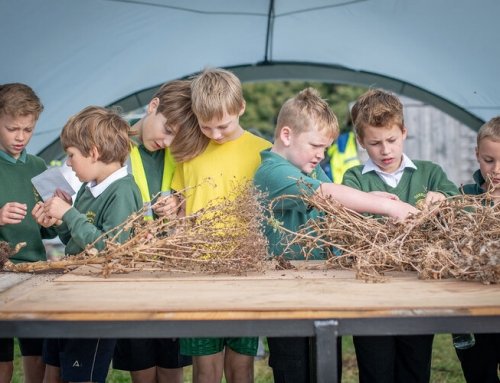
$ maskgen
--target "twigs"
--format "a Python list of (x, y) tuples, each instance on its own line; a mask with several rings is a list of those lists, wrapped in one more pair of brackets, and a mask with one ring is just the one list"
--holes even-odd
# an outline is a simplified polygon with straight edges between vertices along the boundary
[(478, 196), (457, 196), (436, 204), (401, 223), (387, 218), (379, 219), (362, 216), (347, 209), (335, 201), (316, 194), (309, 196), (304, 194), (300, 197), (307, 204), (324, 213), (318, 218), (310, 221), (289, 239), (288, 246), (301, 245), (307, 258), (317, 246), (342, 249), (342, 255), (336, 256), (331, 251), (327, 262), (331, 267), (354, 268), (358, 278), (368, 281), (384, 281), (384, 272), (398, 270), (415, 270), (420, 278), (427, 279), (454, 278), (466, 280), (477, 280), (487, 283), (500, 283), (500, 205), (487, 203)]
[[(235, 185), (232, 194), (226, 198), (216, 200), (206, 208), (184, 218), (162, 219), (145, 221), (143, 217), (144, 211), (133, 215), (119, 227), (104, 235), (106, 246), (100, 253), (91, 244), (80, 254), (68, 257), (56, 262), (39, 262), (31, 264), (6, 265), (4, 269), (14, 271), (37, 271), (59, 269), (70, 270), (82, 265), (101, 264), (100, 272), (105, 276), (114, 273), (120, 273), (138, 270), (156, 270), (193, 272), (242, 274), (248, 271), (261, 270), (266, 256), (267, 242), (263, 234), (262, 226), (263, 209), (259, 202), (260, 194), (249, 183), (244, 185)], [(121, 244), (115, 241), (122, 230), (129, 230), (134, 234), (129, 240)]]

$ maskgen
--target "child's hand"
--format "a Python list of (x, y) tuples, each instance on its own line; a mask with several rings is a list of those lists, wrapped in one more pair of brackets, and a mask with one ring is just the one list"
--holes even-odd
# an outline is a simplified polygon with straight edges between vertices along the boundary
[(171, 218), (175, 218), (179, 210), (181, 201), (179, 197), (175, 195), (170, 195), (164, 196), (159, 197), (156, 203), (152, 207), (152, 208), (156, 215), (160, 217)]
[(380, 191), (371, 191), (370, 194), (372, 194), (376, 195), (380, 197), (387, 198), (393, 200), (399, 201), (399, 197), (396, 195), (391, 193)]
[(66, 192), (60, 189), (56, 189), (54, 196), (56, 196), (60, 198), (64, 201), (71, 205), (72, 203), (72, 199), (70, 195)]
[(26, 215), (27, 211), (27, 205), (22, 203), (14, 202), (7, 202), (0, 210), (0, 225), (13, 224), (18, 224), (23, 220)]
[(44, 210), (44, 203), (40, 202), (38, 202), (34, 207), (32, 210), (32, 215), (38, 224), (42, 226), (47, 228), (52, 226), (54, 225), (58, 225), (62, 222), (61, 221), (47, 215)]
[(426, 196), (424, 203), (426, 207), (430, 207), (434, 203), (442, 201), (446, 199), (446, 196), (443, 194), (439, 192), (429, 191)]
[(44, 213), (48, 216), (54, 218), (58, 220), (62, 220), (63, 215), (71, 208), (70, 204), (59, 197), (55, 196), (46, 201), (44, 205)]
[(389, 214), (389, 216), (397, 219), (398, 220), (403, 220), (407, 218), (411, 214), (415, 214), (419, 213), (419, 210), (413, 206), (405, 202), (399, 201), (395, 201), (395, 202)]

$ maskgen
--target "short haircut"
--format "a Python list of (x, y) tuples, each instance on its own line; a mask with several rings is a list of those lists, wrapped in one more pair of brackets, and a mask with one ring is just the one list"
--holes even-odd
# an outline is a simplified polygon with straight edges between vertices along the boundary
[(363, 129), (368, 126), (377, 127), (389, 127), (393, 124), (398, 125), (402, 131), (404, 128), (404, 121), (403, 106), (398, 97), (391, 93), (381, 89), (371, 89), (361, 95), (353, 106), (351, 112), (351, 116), (355, 127), (356, 133), (360, 138), (363, 138)]
[(230, 115), (235, 115), (239, 113), (241, 109), (245, 104), (241, 83), (237, 76), (228, 70), (217, 68), (207, 68), (197, 76), (193, 77), (191, 85), (192, 95), (192, 108), (199, 121), (206, 122), (210, 121), (215, 118), (221, 119), (225, 112)]
[(312, 130), (314, 127), (319, 131), (324, 131), (334, 139), (338, 138), (339, 130), (339, 126), (337, 118), (334, 113), (325, 100), (321, 98), (319, 92), (315, 89), (310, 87), (301, 91), (294, 97), (286, 101), (281, 108), (277, 119), (277, 123), (275, 133), (275, 139), (278, 138), (283, 127), (287, 126), (295, 133), (300, 133)]
[(209, 140), (201, 131), (196, 116), (192, 111), (191, 92), (191, 81), (187, 80), (173, 80), (162, 85), (153, 98), (158, 98), (159, 102), (157, 112), (162, 114), (167, 119), (166, 123), (171, 127), (176, 129), (175, 137), (170, 147), (170, 151), (174, 158), (178, 162), (183, 162), (195, 157), (203, 151), (208, 144)]
[(32, 88), (27, 85), (20, 83), (10, 83), (6, 84), (0, 85), (0, 115), (8, 115), (14, 117), (32, 115), (37, 121), (44, 108), (39, 98), (33, 90)]
[(60, 138), (64, 150), (70, 147), (75, 147), (86, 157), (90, 156), (91, 152), (95, 147), (98, 151), (100, 156), (98, 160), (106, 164), (118, 162), (123, 166), (129, 154), (131, 142), (128, 135), (129, 129), (128, 123), (113, 110), (108, 109), (96, 106), (89, 106), (73, 116), (68, 120), (63, 129)]
[(478, 132), (477, 137), (477, 145), (479, 148), (479, 145), (482, 140), (487, 138), (497, 142), (500, 141), (500, 116), (498, 116), (489, 120), (489, 121), (482, 125)]

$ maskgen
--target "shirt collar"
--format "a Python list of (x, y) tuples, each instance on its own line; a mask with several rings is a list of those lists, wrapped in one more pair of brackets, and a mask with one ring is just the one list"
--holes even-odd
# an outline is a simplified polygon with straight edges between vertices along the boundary
[(95, 198), (96, 198), (105, 191), (107, 187), (108, 187), (115, 181), (119, 179), (124, 178), (128, 174), (126, 165), (124, 166), (114, 172), (105, 179), (100, 183), (96, 185), (94, 181), (87, 183), (87, 187)]
[(0, 151), (0, 158), (2, 158), (7, 161), (11, 163), (16, 163), (18, 162), (25, 163), (27, 159), (27, 153), (25, 148), (21, 153), (19, 157), (17, 159), (13, 157), (7, 153), (1, 150)]
[[(367, 173), (371, 171), (375, 171), (376, 173), (387, 174), (391, 174), (391, 173), (388, 173), (384, 172), (369, 158), (366, 162), (363, 168), (362, 173), (363, 174)], [(414, 164), (412, 160), (407, 157), (403, 152), (403, 158), (401, 162), (400, 167), (394, 172), (392, 174), (396, 174), (397, 173), (404, 171), (405, 168), (410, 168), (417, 169), (416, 165)]]

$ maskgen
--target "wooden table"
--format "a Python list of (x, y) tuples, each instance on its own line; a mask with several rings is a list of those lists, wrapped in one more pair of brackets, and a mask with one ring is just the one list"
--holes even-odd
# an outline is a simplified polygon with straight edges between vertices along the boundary
[(31, 275), (23, 274), (0, 273), (0, 337), (181, 337), (204, 336), (316, 336), (318, 382), (336, 382), (336, 340), (339, 335), (372, 335), (471, 332), (500, 332), (500, 286), (453, 280), (418, 280), (414, 273), (392, 273), (386, 283), (367, 283), (355, 279), (353, 272), (340, 270), (322, 270), (319, 265), (302, 262), (297, 270), (279, 271), (275, 270), (241, 276), (218, 275), (214, 276), (150, 272), (145, 271), (106, 278), (86, 275), (83, 268), (80, 273)]

